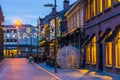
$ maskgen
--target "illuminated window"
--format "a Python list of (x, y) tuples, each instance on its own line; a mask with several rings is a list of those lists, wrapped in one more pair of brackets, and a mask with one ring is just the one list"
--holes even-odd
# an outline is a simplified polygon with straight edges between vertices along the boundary
[(120, 2), (120, 0), (114, 0), (115, 3)]
[(96, 64), (96, 36), (94, 36), (92, 40), (91, 51), (92, 60), (92, 64)]
[(90, 18), (90, 0), (87, 0), (86, 3), (86, 20), (89, 20)]
[(60, 26), (61, 21), (58, 17), (56, 20), (57, 21), (56, 26), (57, 31), (56, 29), (57, 37), (61, 36), (60, 35), (60, 28), (61, 24)]
[(98, 11), (97, 10), (98, 13), (102, 12), (102, 0), (97, 0), (97, 9)]
[(91, 0), (91, 15), (92, 17), (96, 15), (96, 0)]
[(116, 67), (119, 67), (120, 69), (120, 30), (119, 32), (115, 38), (115, 47), (116, 59)]
[(86, 62), (89, 63), (90, 63), (90, 45), (89, 43), (86, 47)]
[(111, 0), (105, 0), (105, 9), (111, 7)]
[(106, 65), (108, 66), (112, 66), (112, 42), (107, 42), (105, 47), (106, 49)]

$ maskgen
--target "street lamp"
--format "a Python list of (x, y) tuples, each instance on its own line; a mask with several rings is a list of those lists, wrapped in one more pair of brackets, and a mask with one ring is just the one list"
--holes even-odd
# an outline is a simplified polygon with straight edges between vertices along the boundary
[(17, 56), (18, 54), (18, 29), (22, 24), (23, 23), (19, 20), (15, 20), (14, 23), (15, 26), (17, 30)]
[(56, 18), (57, 14), (56, 13), (56, 9), (57, 5), (56, 4), (56, 0), (54, 0), (54, 5), (49, 3), (44, 5), (46, 7), (54, 7), (55, 9), (54, 13), (55, 17), (55, 35), (54, 33), (55, 38), (54, 45), (54, 49), (55, 61), (55, 73), (57, 73), (57, 59), (56, 46), (56, 41), (57, 43), (56, 38)]

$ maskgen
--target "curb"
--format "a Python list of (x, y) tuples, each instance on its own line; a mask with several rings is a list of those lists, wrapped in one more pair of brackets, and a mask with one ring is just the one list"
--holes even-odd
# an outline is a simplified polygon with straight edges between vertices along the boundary
[(59, 80), (63, 80), (59, 78), (59, 77), (45, 69), (34, 63), (33, 62), (34, 65), (40, 69), (41, 69), (49, 74)]

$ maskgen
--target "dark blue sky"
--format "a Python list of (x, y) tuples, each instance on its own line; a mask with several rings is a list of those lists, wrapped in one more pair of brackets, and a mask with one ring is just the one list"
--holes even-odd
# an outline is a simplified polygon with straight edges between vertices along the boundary
[[(13, 24), (13, 22), (15, 19), (19, 19), (21, 20), (23, 24), (31, 24), (35, 26), (37, 25), (37, 19), (38, 17), (42, 17), (42, 18), (46, 15), (50, 13), (52, 9), (47, 7), (42, 6), (47, 3), (53, 3), (54, 5), (54, 0), (0, 0), (0, 4), (3, 10), (3, 11), (5, 18), (5, 24)], [(58, 4), (57, 10), (59, 11), (63, 9), (63, 0), (57, 0), (57, 6)], [(70, 5), (71, 4), (77, 0), (68, 0), (70, 1)]]

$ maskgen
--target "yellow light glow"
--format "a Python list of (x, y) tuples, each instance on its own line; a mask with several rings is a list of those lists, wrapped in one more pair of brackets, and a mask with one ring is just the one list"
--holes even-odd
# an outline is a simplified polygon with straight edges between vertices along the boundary
[(92, 64), (96, 64), (96, 36), (94, 36), (92, 40), (92, 56), (91, 54), (92, 58)]
[(91, 15), (92, 17), (96, 15), (96, 0), (90, 0), (92, 1), (91, 6)]
[(4, 57), (15, 57), (17, 54), (17, 50), (4, 50)]
[(87, 0), (86, 5), (86, 20), (89, 20), (90, 18), (90, 0)]
[(88, 44), (86, 48), (86, 61), (89, 65), (90, 61), (90, 44)]
[(115, 3), (120, 2), (120, 0), (114, 0)]
[(43, 41), (39, 43), (41, 45), (45, 43), (45, 41)]
[(18, 27), (20, 27), (22, 24), (23, 23), (19, 20), (14, 20), (14, 25)]
[(106, 65), (108, 66), (112, 66), (112, 42), (107, 42), (106, 45)]
[(97, 7), (98, 13), (102, 12), (102, 0), (97, 0)]
[(120, 68), (120, 30), (119, 32), (115, 38), (115, 47), (116, 59), (116, 67)]
[(111, 0), (105, 0), (105, 8), (107, 8), (111, 7)]

